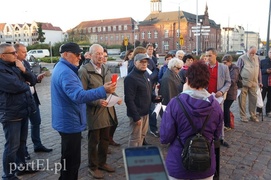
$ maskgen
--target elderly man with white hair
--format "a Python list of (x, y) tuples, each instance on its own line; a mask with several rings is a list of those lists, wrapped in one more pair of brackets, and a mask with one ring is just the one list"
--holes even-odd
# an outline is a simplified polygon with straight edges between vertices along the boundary
[(162, 103), (163, 105), (167, 105), (171, 99), (172, 98), (179, 94), (181, 91), (182, 93), (183, 85), (181, 82), (181, 79), (179, 75), (178, 74), (181, 69), (183, 66), (183, 61), (179, 60), (176, 56), (175, 58), (171, 59), (168, 64), (168, 68), (164, 74), (160, 82), (159, 96), (160, 95), (162, 95), (163, 99)]
[(178, 50), (175, 55), (175, 57), (176, 57), (181, 60), (182, 60), (185, 54), (186, 53), (182, 50)]

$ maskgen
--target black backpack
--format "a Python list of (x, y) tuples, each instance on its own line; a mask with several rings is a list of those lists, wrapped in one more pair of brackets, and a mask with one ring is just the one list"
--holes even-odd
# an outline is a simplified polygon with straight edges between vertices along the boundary
[(208, 140), (202, 133), (203, 132), (211, 113), (207, 116), (204, 122), (202, 129), (198, 131), (197, 130), (193, 123), (193, 122), (184, 107), (182, 103), (178, 97), (176, 97), (177, 101), (179, 102), (180, 106), (193, 129), (196, 133), (193, 135), (187, 138), (184, 145), (182, 143), (178, 135), (178, 139), (183, 148), (182, 154), (181, 154), (183, 166), (184, 166), (186, 170), (193, 172), (203, 172), (207, 170), (211, 167), (211, 144)]

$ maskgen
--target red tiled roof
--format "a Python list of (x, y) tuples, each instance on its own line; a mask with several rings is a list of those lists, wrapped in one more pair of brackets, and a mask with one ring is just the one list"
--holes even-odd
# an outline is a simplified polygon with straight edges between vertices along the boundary
[(117, 25), (115, 24), (120, 25), (131, 24), (136, 21), (130, 17), (125, 17), (127, 18), (123, 18), (107, 19), (96, 20), (88, 21), (84, 21), (80, 23), (80, 24), (75, 27), (76, 28), (85, 28), (89, 27), (104, 26)]
[(6, 24), (7, 23), (0, 23), (0, 31), (3, 31)]

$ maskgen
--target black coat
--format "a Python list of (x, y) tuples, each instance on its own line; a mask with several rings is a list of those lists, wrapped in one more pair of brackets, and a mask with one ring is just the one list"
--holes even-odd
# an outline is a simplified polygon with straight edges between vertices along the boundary
[(134, 121), (135, 122), (139, 120), (140, 120), (141, 116), (145, 116), (145, 115), (149, 114), (149, 111), (152, 99), (152, 86), (148, 73), (145, 71), (141, 71), (134, 67), (133, 69), (124, 80), (124, 92), (125, 96), (124, 98), (127, 108), (127, 116), (132, 117)]

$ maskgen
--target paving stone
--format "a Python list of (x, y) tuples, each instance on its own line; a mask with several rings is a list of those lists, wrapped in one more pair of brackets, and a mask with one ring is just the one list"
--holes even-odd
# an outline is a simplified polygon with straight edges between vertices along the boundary
[[(225, 133), (225, 140), (230, 144), (230, 148), (221, 147), (220, 180), (227, 180), (231, 179), (236, 180), (267, 180), (271, 179), (271, 119), (264, 116), (264, 120), (256, 123), (250, 121), (247, 123), (240, 122), (239, 110), (237, 101), (234, 101), (231, 110), (235, 116), (235, 128)], [(41, 102), (40, 110), (42, 119), (41, 128), (41, 138), (44, 145), (49, 148), (53, 148), (53, 151), (49, 153), (34, 153), (33, 147), (30, 137), (27, 142), (28, 148), (32, 160), (40, 159), (49, 160), (49, 170), (40, 171), (34, 174), (19, 177), (24, 180), (58, 179), (59, 174), (51, 170), (60, 162), (61, 151), (60, 136), (52, 127), (51, 122), (51, 106), (50, 83), (50, 77), (45, 77), (42, 82), (36, 86)], [(115, 173), (105, 173), (105, 179), (112, 180), (121, 180), (125, 179), (125, 175), (124, 164), (122, 156), (122, 149), (127, 146), (129, 131), (129, 121), (126, 115), (126, 107), (124, 101), (121, 105), (117, 105), (116, 108), (119, 124), (113, 139), (122, 145), (118, 147), (109, 146), (113, 153), (107, 156), (107, 162), (117, 169)], [(79, 180), (86, 180), (93, 179), (88, 173), (87, 137), (87, 130), (82, 133), (83, 138), (82, 141), (81, 164), (79, 172)], [(159, 138), (156, 138), (148, 133), (146, 137), (147, 141), (160, 147), (165, 160), (167, 152), (168, 146), (160, 144)], [(0, 130), (0, 157), (2, 158), (5, 140), (2, 128)], [(123, 78), (119, 78), (118, 85), (117, 94), (122, 97), (124, 96), (123, 87)], [(52, 71), (52, 64), (42, 64)], [(161, 119), (159, 116), (158, 121), (158, 126), (160, 125)], [(0, 169), (2, 169), (2, 160), (0, 164)]]

